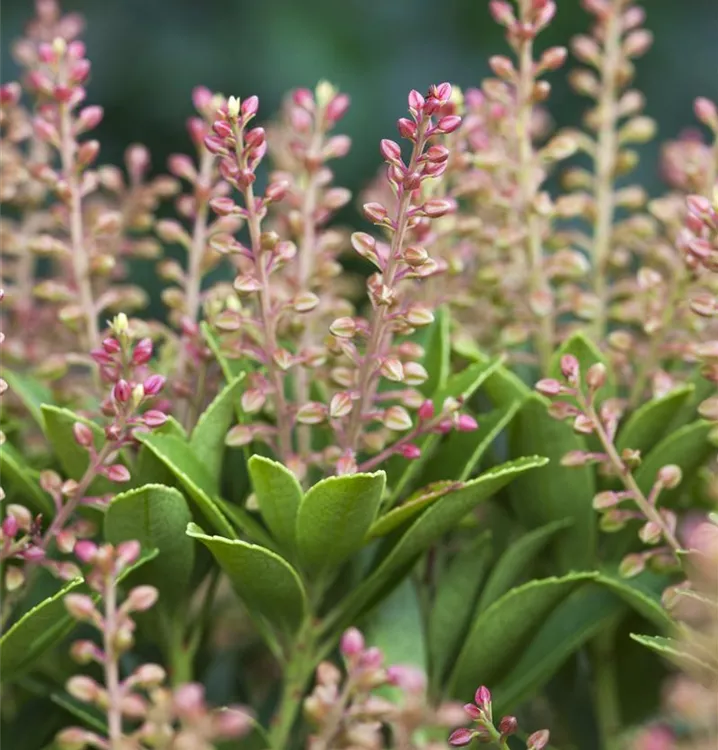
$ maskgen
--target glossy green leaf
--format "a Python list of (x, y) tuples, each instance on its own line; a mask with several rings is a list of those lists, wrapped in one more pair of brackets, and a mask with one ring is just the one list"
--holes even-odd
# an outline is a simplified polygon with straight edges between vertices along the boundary
[(549, 376), (563, 381), (560, 365), (561, 358), (568, 354), (575, 356), (579, 363), (582, 378), (585, 378), (588, 368), (597, 363), (603, 363), (607, 368), (607, 383), (597, 392), (599, 402), (615, 395), (615, 378), (604, 355), (592, 340), (582, 331), (577, 331), (565, 340), (553, 356), (549, 368)]
[(630, 638), (657, 653), (665, 659), (683, 668), (690, 666), (700, 669), (701, 671), (705, 669), (705, 663), (698, 657), (694, 651), (687, 651), (685, 647), (681, 642), (674, 638), (658, 636), (651, 636), (631, 633)]
[(689, 423), (695, 421), (698, 417), (698, 407), (705, 399), (715, 394), (715, 384), (705, 378), (700, 368), (695, 368), (693, 375), (689, 379), (688, 384), (694, 387), (693, 392), (674, 416), (672, 420), (663, 427), (663, 434), (670, 434)]
[(478, 685), (493, 685), (513, 665), (521, 652), (528, 644), (550, 613), (576, 589), (594, 577), (592, 573), (573, 573), (560, 578), (550, 578), (532, 581), (508, 592), (476, 617), (458, 657), (455, 668), (449, 682), (449, 689), (452, 697), (471, 696)]
[(174, 609), (186, 603), (195, 559), (194, 544), (184, 533), (188, 523), (192, 520), (192, 515), (184, 497), (177, 489), (157, 484), (150, 484), (115, 496), (106, 513), (104, 520), (104, 537), (112, 544), (134, 539), (140, 542), (143, 549), (157, 549), (159, 553), (157, 558), (146, 565), (140, 571), (142, 582), (156, 586), (160, 593), (158, 607)]
[(523, 535), (515, 541), (511, 542), (492, 570), (485, 586), (482, 591), (477, 608), (477, 613), (481, 612), (511, 589), (519, 579), (532, 569), (532, 563), (538, 555), (548, 544), (555, 535), (565, 530), (573, 524), (570, 518), (553, 522)]
[(550, 464), (539, 472), (520, 478), (511, 488), (513, 506), (523, 522), (533, 526), (541, 526), (558, 520), (571, 519), (573, 523), (571, 533), (559, 536), (554, 546), (558, 562), (563, 570), (591, 568), (593, 564), (596, 541), (596, 514), (591, 505), (595, 492), (595, 475), (592, 467), (562, 467), (561, 460), (568, 451), (586, 449), (585, 441), (572, 430), (571, 426), (550, 417), (546, 410), (546, 400), (536, 394), (528, 398), (510, 426), (510, 450), (513, 457), (540, 453), (550, 458)]
[(317, 483), (306, 492), (299, 507), (296, 522), (297, 546), (299, 558), (304, 568), (316, 573), (333, 567), (345, 561), (363, 546), (365, 537), (375, 518), (385, 487), (386, 477), (384, 471), (371, 474), (354, 474), (327, 478)]
[[(44, 432), (52, 447), (53, 451), (67, 477), (79, 481), (87, 469), (90, 461), (88, 452), (77, 443), (74, 437), (73, 427), (76, 422), (81, 422), (90, 428), (95, 438), (95, 447), (99, 449), (104, 442), (104, 434), (101, 428), (95, 423), (76, 414), (70, 410), (50, 405), (41, 405), (44, 422)], [(90, 494), (111, 494), (121, 489), (121, 485), (110, 482), (102, 476), (93, 481), (90, 487)]]
[(670, 631), (675, 627), (675, 623), (662, 604), (660, 596), (670, 583), (670, 577), (649, 571), (645, 571), (638, 576), (628, 579), (619, 577), (618, 573), (602, 573), (597, 577), (596, 581), (610, 590), (640, 615), (654, 624), (663, 631)]
[(52, 402), (52, 394), (49, 388), (26, 373), (13, 372), (12, 370), (4, 369), (3, 378), (7, 383), (10, 390), (20, 401), (40, 428), (44, 428), (44, 420), (42, 410), (42, 405)]
[(8, 493), (8, 497), (14, 501), (24, 505), (36, 512), (49, 516), (54, 515), (55, 508), (51, 499), (40, 487), (38, 474), (24, 463), (23, 457), (10, 443), (6, 442), (0, 448), (0, 473), (4, 487)]
[(292, 559), (296, 554), (296, 534), (297, 516), (303, 495), (302, 489), (295, 475), (280, 463), (264, 457), (255, 455), (249, 459), (248, 469), (258, 506), (263, 518), (275, 539)]
[(547, 462), (543, 457), (533, 456), (498, 466), (467, 483), (460, 489), (445, 496), (425, 510), (400, 537), (359, 586), (346, 598), (328, 621), (328, 627), (336, 623), (349, 624), (365, 608), (374, 603), (379, 594), (386, 593), (400, 581), (399, 571), (406, 575), (421, 554), (448, 532), (454, 530), (462, 519), (480, 503), (486, 500), (523, 473), (542, 466)]
[(464, 481), (470, 478), (484, 455), (499, 435), (510, 423), (521, 407), (521, 401), (515, 401), (504, 408), (495, 410), (487, 414), (478, 415), (479, 428), (472, 432), (464, 432), (454, 431), (447, 435), (427, 463), (420, 480), (421, 484), (427, 484), (444, 479), (454, 478), (460, 481)]
[(440, 574), (436, 584), (436, 595), (429, 612), (428, 631), (428, 644), (431, 668), (429, 672), (436, 687), (442, 682), (447, 672), (455, 661), (468, 628), (482, 586), (490, 563), (492, 551), (490, 540), (490, 534), (487, 532), (477, 537), (472, 543), (459, 551)]
[(709, 421), (697, 420), (677, 430), (663, 439), (650, 451), (634, 474), (636, 481), (643, 492), (648, 493), (653, 485), (659, 469), (668, 464), (677, 464), (683, 472), (683, 481), (676, 489), (664, 490), (661, 494), (661, 504), (668, 503), (682, 492), (685, 484), (711, 456), (715, 454), (715, 447), (711, 445), (708, 438), (714, 426)]
[(368, 533), (368, 538), (375, 538), (387, 535), (424, 510), (428, 506), (447, 494), (460, 489), (464, 485), (460, 482), (445, 481), (433, 484), (419, 490), (405, 501), (377, 519), (372, 525)]
[(446, 307), (441, 306), (435, 313), (435, 320), (429, 330), (427, 340), (424, 344), (425, 354), (423, 362), (429, 376), (427, 380), (418, 389), (427, 396), (431, 396), (438, 391), (445, 387), (450, 371), (450, 315)]
[(625, 610), (625, 605), (609, 591), (597, 584), (586, 582), (573, 591), (540, 621), (536, 623), (535, 629), (525, 649), (516, 653), (508, 665), (505, 673), (500, 675), (492, 691), (495, 709), (500, 714), (512, 711), (525, 699), (532, 695), (548, 682), (570, 656), (597, 635), (613, 625)]
[(644, 457), (652, 449), (665, 433), (665, 428), (675, 417), (686, 403), (695, 390), (694, 385), (686, 385), (675, 389), (664, 396), (646, 402), (635, 411), (620, 429), (616, 442), (617, 451), (621, 452), (625, 449), (639, 450)]
[(230, 580), (236, 592), (254, 616), (260, 616), (280, 630), (288, 634), (294, 634), (302, 624), (306, 611), (306, 596), (299, 576), (289, 563), (278, 555), (265, 548), (240, 541), (217, 536), (208, 536), (194, 523), (188, 525), (186, 533), (206, 545)]
[(225, 450), (225, 436), (234, 419), (238, 399), (242, 389), (244, 374), (242, 373), (224, 387), (203, 412), (193, 430), (189, 442), (190, 446), (196, 457), (205, 467), (210, 475), (219, 479)]
[(219, 509), (213, 498), (218, 493), (216, 483), (187, 443), (172, 435), (157, 435), (153, 433), (140, 433), (137, 437), (177, 478), (201, 514), (214, 529), (231, 538), (237, 537), (233, 528)]
[(214, 501), (217, 506), (238, 531), (247, 536), (249, 540), (271, 549), (278, 552), (277, 542), (268, 532), (264, 526), (257, 518), (254, 514), (243, 507), (219, 497), (215, 497)]

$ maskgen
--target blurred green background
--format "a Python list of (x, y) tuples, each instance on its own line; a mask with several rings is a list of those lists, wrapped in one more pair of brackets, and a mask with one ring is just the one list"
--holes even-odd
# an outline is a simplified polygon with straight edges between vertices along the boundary
[[(297, 86), (311, 86), (325, 77), (351, 95), (353, 105), (340, 130), (354, 137), (351, 156), (337, 164), (338, 183), (356, 190), (372, 176), (379, 164), (378, 143), (381, 137), (395, 137), (394, 121), (404, 113), (407, 90), (447, 79), (463, 87), (477, 85), (487, 73), (487, 56), (507, 51), (502, 34), (489, 15), (487, 0), (158, 0), (66, 0), (64, 10), (81, 12), (87, 19), (86, 41), (94, 69), (87, 99), (106, 108), (106, 117), (97, 134), (103, 144), (102, 161), (117, 161), (126, 145), (137, 140), (151, 147), (155, 171), (163, 170), (168, 154), (190, 148), (183, 125), (191, 110), (190, 95), (193, 85), (202, 84), (226, 94), (259, 95), (262, 117), (275, 112), (285, 91)], [(658, 120), (661, 138), (671, 138), (694, 121), (690, 104), (697, 94), (718, 99), (718, 0), (651, 0), (644, 3), (656, 42), (650, 53), (638, 62), (638, 85), (647, 95), (648, 113)], [(31, 0), (2, 0), (2, 80), (11, 80), (17, 73), (10, 54), (10, 42), (19, 35), (32, 9)], [(539, 38), (540, 46), (564, 43), (574, 34), (586, 30), (589, 19), (577, 0), (558, 0), (559, 10), (553, 26)], [(565, 70), (550, 77), (555, 86), (550, 108), (558, 124), (576, 124), (586, 101), (572, 95), (565, 82)], [(657, 189), (657, 145), (646, 147), (641, 176), (650, 188)]]

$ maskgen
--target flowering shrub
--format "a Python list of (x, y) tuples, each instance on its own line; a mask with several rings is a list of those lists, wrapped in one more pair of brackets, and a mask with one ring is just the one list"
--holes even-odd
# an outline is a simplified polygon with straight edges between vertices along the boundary
[[(24, 76), (0, 88), (4, 354), (2, 476), (2, 731), (9, 748), (23, 749), (384, 748), (427, 750), (476, 744), (533, 750), (553, 747), (712, 748), (718, 732), (716, 423), (718, 419), (718, 109), (705, 98), (695, 102), (698, 130), (665, 145), (661, 161), (667, 193), (651, 200), (629, 177), (655, 128), (631, 82), (636, 61), (652, 44), (641, 7), (630, 0), (582, 0), (593, 28), (566, 47), (541, 48), (541, 35), (557, 11), (554, 0), (489, 1), (490, 14), (505, 30), (509, 55), (491, 57), (492, 77), (464, 93), (444, 82), (409, 94), (396, 139), (381, 141), (382, 172), (360, 198), (369, 231), (352, 231), (333, 220), (353, 196), (335, 183), (331, 164), (348, 153), (352, 141), (339, 130), (351, 100), (328, 83), (290, 93), (277, 119), (266, 121), (257, 99), (194, 89), (187, 154), (172, 155), (165, 174), (151, 175), (149, 153), (140, 145), (129, 145), (122, 168), (102, 164), (93, 132), (104, 116), (101, 106), (85, 101), (89, 73), (79, 16), (62, 14), (54, 0), (37, 0), (35, 17), (13, 50)], [(574, 90), (591, 101), (582, 129), (553, 132), (546, 109), (553, 75), (567, 67)], [(157, 262), (167, 314), (159, 321), (142, 314), (148, 295), (130, 283), (134, 258)], [(349, 273), (341, 263), (353, 251), (366, 273)], [(546, 189), (550, 174), (559, 176), (560, 191)]]

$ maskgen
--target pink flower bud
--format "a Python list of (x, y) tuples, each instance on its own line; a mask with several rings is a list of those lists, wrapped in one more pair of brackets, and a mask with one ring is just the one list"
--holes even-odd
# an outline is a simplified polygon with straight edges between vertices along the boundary
[(151, 608), (157, 601), (159, 593), (155, 587), (147, 585), (143, 585), (132, 589), (126, 599), (123, 606), (129, 611), (143, 612)]
[(417, 129), (416, 124), (412, 121), (406, 118), (400, 118), (397, 122), (397, 128), (400, 135), (404, 138), (412, 140), (416, 137)]
[(508, 736), (513, 734), (517, 732), (518, 726), (518, 722), (515, 716), (504, 716), (500, 721), (498, 729), (503, 736)]
[(387, 161), (393, 163), (399, 163), (401, 160), (401, 148), (396, 142), (389, 139), (382, 139), (380, 145), (380, 151), (383, 158)]
[(408, 96), (408, 105), (411, 110), (418, 112), (422, 110), (424, 106), (425, 102), (424, 98), (419, 92), (415, 90), (411, 90)]
[(484, 711), (488, 711), (491, 704), (492, 698), (490, 690), (485, 686), (480, 686), (475, 693), (474, 700), (477, 707)]
[(166, 382), (166, 378), (164, 376), (157, 374), (152, 374), (143, 382), (143, 391), (145, 396), (157, 396), (163, 388)]
[(682, 472), (679, 466), (672, 464), (663, 466), (658, 472), (657, 477), (658, 482), (664, 487), (668, 489), (672, 489), (678, 486), (682, 479)]
[(91, 541), (87, 540), (78, 540), (75, 544), (73, 552), (77, 559), (84, 563), (93, 564), (97, 552), (97, 545)]
[(141, 551), (141, 546), (139, 542), (135, 540), (131, 540), (121, 543), (117, 546), (116, 551), (118, 564), (122, 567), (125, 567), (134, 563), (139, 558)]
[(14, 539), (19, 530), (19, 526), (17, 520), (12, 516), (7, 516), (2, 523), (2, 530), (5, 537), (10, 539)]
[(356, 333), (356, 323), (351, 317), (343, 317), (335, 320), (333, 322), (330, 326), (330, 332), (335, 336), (339, 338), (353, 338)]
[(404, 458), (410, 460), (415, 460), (421, 458), (421, 449), (416, 445), (411, 443), (407, 443), (400, 446), (399, 451), (400, 455)]
[(472, 703), (464, 704), (463, 708), (464, 712), (474, 721), (481, 720), (484, 716), (482, 709)]
[(300, 407), (297, 412), (296, 417), (297, 422), (310, 425), (322, 423), (326, 418), (327, 414), (327, 409), (325, 405), (318, 402), (310, 402)]
[(249, 118), (253, 117), (258, 113), (259, 101), (257, 95), (253, 95), (242, 101), (240, 111), (243, 118)]
[(404, 407), (394, 405), (385, 410), (382, 421), (387, 428), (394, 431), (405, 431), (411, 429), (413, 425), (410, 415)]
[(230, 707), (219, 711), (215, 717), (215, 726), (218, 736), (225, 738), (234, 738), (242, 736), (249, 733), (253, 727), (253, 723), (250, 714), (245, 711)]
[(465, 728), (461, 728), (452, 732), (448, 740), (449, 744), (452, 746), (466, 746), (472, 743), (473, 740), (476, 735), (476, 731)]
[(82, 422), (75, 422), (73, 425), (73, 436), (78, 445), (87, 448), (94, 446), (94, 436), (90, 427)]
[(346, 657), (355, 657), (363, 651), (365, 644), (362, 633), (356, 628), (353, 627), (348, 629), (343, 633), (340, 644), (341, 653)]
[(418, 409), (417, 414), (420, 420), (424, 421), (429, 420), (433, 418), (435, 413), (435, 409), (433, 401), (426, 399), (423, 403)]
[(404, 370), (401, 361), (392, 357), (384, 359), (380, 367), (380, 374), (392, 382), (402, 382), (404, 378)]
[(14, 105), (18, 103), (22, 94), (22, 90), (20, 86), (17, 82), (11, 82), (0, 86), (0, 104), (5, 105)]
[[(619, 566), (619, 575), (627, 578), (634, 577), (642, 572), (645, 568), (645, 557), (640, 554), (629, 554), (624, 557)], [(538, 748), (540, 746), (534, 746)]]
[(718, 109), (715, 103), (704, 97), (698, 97), (694, 103), (694, 111), (698, 120), (711, 129), (718, 132)]
[(266, 133), (263, 127), (257, 127), (248, 131), (245, 136), (245, 141), (246, 145), (253, 149), (259, 148), (266, 140)]
[(153, 429), (160, 427), (167, 422), (168, 417), (163, 411), (152, 409), (143, 413), (142, 419), (145, 425), (150, 428)]
[(579, 363), (575, 356), (569, 354), (562, 356), (560, 363), (560, 368), (563, 375), (570, 382), (575, 382), (580, 374), (580, 368)]
[(269, 184), (266, 189), (264, 194), (265, 200), (273, 202), (280, 202), (286, 197), (289, 187), (289, 183), (285, 180), (281, 181), (276, 181)]
[[(363, 204), (362, 210), (367, 219), (378, 224), (384, 222), (388, 216), (388, 211), (384, 206), (376, 202)], [(354, 233), (357, 234), (364, 234), (362, 233)]]
[(228, 138), (233, 137), (233, 130), (230, 124), (223, 120), (216, 120), (212, 125), (212, 129), (219, 138), (224, 140)]
[(79, 594), (69, 594), (64, 597), (64, 604), (71, 616), (80, 621), (92, 621), (96, 613), (96, 609), (91, 597)]
[(203, 142), (206, 149), (211, 153), (215, 155), (226, 155), (228, 152), (223, 140), (215, 136), (208, 135), (204, 137)]
[(151, 359), (153, 352), (153, 344), (151, 338), (142, 338), (134, 348), (132, 355), (132, 363), (135, 365), (142, 365), (147, 363)]
[(542, 55), (540, 61), (540, 65), (547, 70), (556, 70), (561, 67), (565, 63), (567, 56), (567, 50), (565, 47), (557, 46), (547, 49)]
[(540, 730), (528, 736), (527, 743), (527, 750), (544, 750), (549, 741), (549, 730)]
[(592, 502), (593, 509), (600, 511), (615, 507), (620, 501), (620, 497), (616, 492), (610, 491), (602, 491), (595, 495)]
[(177, 688), (174, 693), (174, 708), (180, 716), (188, 718), (201, 716), (205, 712), (204, 693), (204, 687), (196, 683), (186, 683)]
[(349, 108), (350, 100), (349, 96), (345, 94), (340, 93), (334, 96), (327, 106), (325, 113), (328, 121), (332, 124), (337, 123), (344, 115)]
[(213, 97), (212, 93), (206, 86), (197, 86), (192, 91), (192, 102), (195, 109), (201, 112), (203, 111), (211, 105)]
[(607, 371), (605, 365), (599, 362), (590, 366), (586, 374), (586, 382), (589, 388), (594, 391), (599, 389), (605, 385), (607, 377)]
[(85, 703), (93, 703), (96, 699), (100, 691), (98, 684), (89, 677), (82, 675), (75, 675), (69, 679), (66, 685), (67, 692), (75, 698)]
[(112, 390), (112, 395), (115, 401), (122, 403), (126, 403), (130, 399), (132, 392), (130, 384), (125, 379), (120, 379), (114, 386)]
[(427, 216), (431, 218), (439, 218), (456, 210), (456, 202), (450, 199), (430, 199), (423, 204), (422, 209)]
[(465, 432), (473, 431), (478, 429), (478, 424), (476, 420), (471, 416), (467, 414), (461, 414), (458, 419), (456, 426), (458, 431)]
[(426, 676), (422, 669), (408, 665), (392, 665), (387, 668), (387, 678), (390, 684), (397, 686), (409, 693), (416, 694), (422, 694), (426, 688)]
[(329, 414), (331, 418), (338, 419), (348, 415), (352, 411), (353, 403), (350, 395), (344, 391), (334, 394), (331, 400), (329, 410)]
[(536, 383), (535, 388), (538, 392), (546, 396), (554, 396), (560, 394), (562, 387), (560, 381), (553, 379), (542, 379)]
[(293, 103), (311, 113), (314, 109), (314, 97), (311, 91), (306, 88), (299, 88), (292, 92)]
[(103, 469), (104, 476), (110, 481), (118, 483), (124, 483), (130, 480), (131, 476), (129, 470), (123, 464), (113, 464)]
[(489, 7), (490, 12), (494, 20), (498, 23), (506, 27), (512, 26), (516, 21), (516, 20), (509, 3), (502, 0), (491, 0)]
[(102, 120), (105, 112), (101, 106), (92, 105), (84, 108), (79, 113), (76, 125), (78, 132), (84, 132), (96, 128)]

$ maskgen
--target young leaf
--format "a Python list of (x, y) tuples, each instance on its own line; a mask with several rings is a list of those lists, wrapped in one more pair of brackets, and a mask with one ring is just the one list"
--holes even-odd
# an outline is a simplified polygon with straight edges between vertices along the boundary
[(455, 668), (449, 682), (450, 694), (455, 696), (471, 695), (478, 685), (490, 685), (495, 683), (515, 661), (550, 613), (576, 589), (594, 578), (593, 573), (573, 573), (564, 577), (535, 580), (513, 589), (492, 604), (475, 619), (457, 660)]
[(218, 483), (225, 449), (225, 436), (234, 418), (236, 403), (241, 391), (240, 387), (244, 379), (244, 372), (229, 382), (208, 406), (200, 417), (192, 432), (189, 443), (196, 457), (206, 468), (212, 477), (216, 477)]
[(668, 504), (683, 491), (685, 484), (715, 452), (715, 447), (711, 445), (708, 438), (714, 427), (713, 423), (703, 420), (697, 420), (668, 435), (649, 452), (635, 473), (636, 481), (643, 492), (648, 493), (653, 485), (659, 469), (668, 464), (677, 464), (682, 471), (684, 480), (677, 488), (664, 490), (661, 494), (661, 504)]
[(616, 442), (616, 448), (620, 452), (627, 448), (640, 451), (645, 457), (665, 433), (665, 426), (671, 422), (683, 407), (696, 388), (690, 384), (677, 388), (662, 397), (651, 400), (639, 407), (630, 417), (620, 429)]
[(172, 471), (195, 504), (202, 515), (216, 530), (232, 538), (236, 537), (234, 529), (221, 512), (212, 498), (217, 492), (216, 484), (197, 458), (188, 444), (171, 435), (156, 435), (152, 433), (140, 433), (137, 439)]
[(3, 377), (13, 394), (18, 398), (40, 428), (44, 430), (44, 420), (42, 410), (42, 405), (52, 402), (52, 393), (45, 385), (25, 373), (17, 373), (4, 368)]
[(584, 379), (589, 368), (593, 365), (599, 363), (606, 365), (607, 369), (606, 384), (597, 392), (598, 400), (602, 401), (615, 395), (615, 378), (603, 354), (593, 341), (581, 330), (572, 334), (553, 355), (549, 368), (549, 377), (562, 380), (560, 364), (562, 357), (568, 354), (574, 355), (579, 362), (582, 380)]
[(520, 477), (511, 488), (512, 504), (523, 521), (533, 526), (541, 526), (558, 520), (571, 519), (573, 524), (571, 533), (559, 536), (555, 545), (557, 559), (563, 570), (591, 568), (593, 564), (596, 539), (596, 514), (591, 504), (595, 491), (595, 476), (591, 467), (561, 467), (561, 458), (570, 451), (587, 449), (583, 438), (573, 432), (571, 427), (550, 417), (544, 399), (536, 394), (528, 398), (511, 425), (510, 436), (511, 456), (539, 453), (546, 455), (552, 461), (548, 467), (530, 477)]
[(296, 519), (303, 495), (302, 488), (294, 474), (280, 463), (264, 457), (255, 455), (251, 457), (248, 463), (248, 469), (259, 508), (263, 518), (277, 542), (291, 559), (296, 556)]
[(111, 502), (104, 519), (104, 533), (107, 540), (113, 544), (129, 540), (138, 540), (144, 548), (156, 548), (159, 553), (157, 558), (143, 567), (141, 574), (142, 582), (156, 586), (161, 593), (157, 606), (175, 608), (185, 604), (195, 559), (194, 545), (184, 532), (192, 516), (184, 496), (177, 489), (156, 484), (150, 484), (118, 495)]
[(532, 564), (535, 558), (556, 534), (564, 530), (572, 524), (571, 518), (553, 522), (523, 535), (517, 540), (511, 543), (493, 568), (485, 586), (482, 591), (476, 611), (480, 613), (511, 589), (519, 578), (532, 568)]
[(317, 483), (306, 492), (299, 507), (296, 522), (297, 546), (300, 560), (305, 569), (317, 573), (336, 566), (345, 561), (362, 547), (366, 535), (376, 515), (385, 487), (386, 476), (383, 471), (371, 474), (356, 474), (327, 478)]
[(6, 442), (0, 448), (0, 475), (10, 498), (17, 494), (18, 501), (35, 511), (48, 516), (54, 515), (55, 510), (54, 505), (51, 499), (39, 486), (39, 479), (36, 472), (25, 464), (22, 456), (10, 443)]
[(195, 524), (189, 523), (186, 534), (202, 542), (210, 551), (229, 578), (237, 594), (245, 603), (251, 614), (260, 616), (282, 631), (290, 635), (294, 634), (302, 624), (306, 611), (306, 596), (299, 576), (287, 561), (265, 548), (236, 540), (207, 535)]
[(435, 313), (435, 320), (429, 330), (427, 340), (424, 344), (425, 354), (423, 362), (429, 376), (419, 389), (425, 396), (430, 396), (444, 388), (450, 372), (450, 316), (448, 310), (442, 306)]
[(443, 497), (424, 511), (399, 538), (390, 550), (367, 575), (365, 580), (347, 597), (327, 621), (327, 629), (338, 622), (344, 625), (351, 623), (363, 608), (374, 603), (378, 594), (387, 594), (401, 579), (399, 574), (406, 575), (421, 554), (448, 532), (455, 529), (461, 520), (480, 503), (487, 499), (524, 472), (544, 465), (547, 460), (536, 455), (498, 466), (466, 484), (461, 488)]
[(441, 684), (450, 666), (454, 663), (464, 638), (490, 563), (492, 551), (490, 540), (490, 534), (487, 532), (477, 537), (472, 543), (459, 551), (449, 563), (438, 579), (436, 587), (436, 596), (429, 611), (428, 642), (431, 668), (430, 672), (436, 688)]

